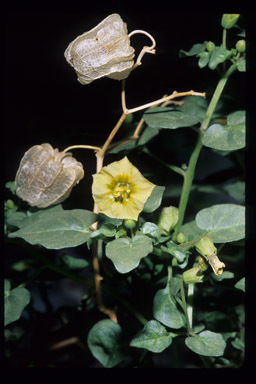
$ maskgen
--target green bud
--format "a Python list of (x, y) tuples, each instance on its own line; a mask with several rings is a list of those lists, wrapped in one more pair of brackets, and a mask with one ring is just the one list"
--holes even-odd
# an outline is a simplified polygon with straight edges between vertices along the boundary
[(238, 21), (240, 14), (223, 14), (221, 22), (222, 27), (226, 29), (228, 29), (232, 28), (237, 21)]
[(215, 44), (211, 41), (210, 40), (207, 44), (207, 46), (206, 46), (208, 51), (210, 52), (214, 50), (215, 48)]
[(174, 256), (172, 260), (172, 265), (173, 267), (178, 265), (178, 262), (176, 258)]
[(238, 42), (237, 40), (236, 47), (237, 51), (242, 53), (245, 52), (246, 48), (246, 44), (245, 40), (239, 40)]
[(208, 260), (208, 259), (212, 254), (216, 254), (217, 250), (211, 238), (207, 236), (205, 236), (199, 240), (195, 245), (196, 250), (204, 257)]
[(204, 276), (199, 273), (201, 273), (201, 269), (200, 266), (189, 269), (189, 270), (183, 272), (183, 281), (187, 283), (201, 283), (203, 279)]
[(173, 206), (169, 206), (171, 207), (166, 207), (162, 208), (158, 221), (158, 224), (160, 231), (161, 234), (168, 235), (173, 228), (174, 228), (178, 221), (179, 215), (179, 209)]
[(5, 203), (6, 210), (7, 209), (13, 209), (14, 207), (14, 202), (12, 200), (8, 199)]
[(129, 123), (127, 124), (132, 123), (133, 119), (133, 114), (128, 114), (125, 119), (125, 123)]
[(180, 232), (179, 232), (177, 236), (177, 242), (181, 244), (182, 242), (183, 244), (186, 240), (186, 238), (184, 234)]
[(125, 219), (124, 222), (124, 226), (128, 229), (134, 229), (136, 226), (137, 222), (135, 220), (129, 219)]

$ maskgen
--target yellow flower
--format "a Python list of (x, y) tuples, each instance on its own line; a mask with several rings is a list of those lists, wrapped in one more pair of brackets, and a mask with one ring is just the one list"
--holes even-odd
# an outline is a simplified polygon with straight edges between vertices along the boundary
[(122, 160), (114, 162), (102, 168), (97, 174), (93, 175), (92, 191), (94, 200), (98, 207), (98, 211), (112, 218), (137, 220), (139, 214), (143, 209), (144, 205), (151, 193), (155, 185), (144, 178), (137, 168), (129, 161), (125, 156)]

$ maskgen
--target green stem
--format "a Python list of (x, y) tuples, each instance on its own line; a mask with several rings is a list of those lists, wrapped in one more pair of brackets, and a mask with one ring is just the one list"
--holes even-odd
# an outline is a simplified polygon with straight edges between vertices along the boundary
[(192, 329), (193, 329), (193, 299), (194, 289), (194, 285), (193, 283), (189, 283), (188, 286), (188, 292), (187, 307), (187, 311), (188, 315), (189, 323)]
[(223, 31), (222, 40), (222, 45), (223, 49), (226, 49), (226, 41), (227, 35), (227, 31), (224, 27)]
[(208, 107), (203, 121), (201, 125), (197, 140), (196, 145), (191, 155), (189, 162), (188, 167), (185, 173), (182, 191), (179, 204), (179, 219), (174, 231), (173, 240), (176, 240), (177, 235), (181, 226), (183, 222), (185, 213), (192, 184), (194, 177), (195, 170), (200, 153), (203, 145), (202, 142), (202, 138), (203, 134), (207, 129), (215, 109), (222, 93), (228, 79), (233, 72), (237, 69), (237, 65), (231, 65), (229, 69), (219, 81), (216, 88)]
[(186, 301), (184, 287), (182, 277), (180, 280), (180, 284), (181, 296), (184, 309), (184, 311), (187, 323), (187, 329), (188, 333), (191, 333), (192, 332), (190, 323), (188, 314), (187, 310), (187, 306)]

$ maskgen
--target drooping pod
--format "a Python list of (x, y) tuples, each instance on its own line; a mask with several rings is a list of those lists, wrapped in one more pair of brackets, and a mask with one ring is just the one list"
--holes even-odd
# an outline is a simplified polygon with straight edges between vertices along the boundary
[(67, 61), (75, 70), (78, 76), (78, 81), (82, 84), (88, 84), (95, 80), (106, 76), (112, 79), (122, 80), (128, 77), (134, 65), (134, 49), (130, 45), (130, 39), (127, 33), (127, 26), (118, 14), (112, 14), (106, 18), (95, 27), (89, 31), (82, 34), (69, 44), (64, 54)]
[(83, 165), (74, 158), (73, 158), (71, 153), (62, 153), (56, 148), (55, 150), (48, 142), (40, 145), (36, 145), (32, 147), (26, 152), (21, 160), (15, 179), (16, 191), (17, 196), (28, 203), (32, 206), (36, 206), (40, 208), (44, 208), (64, 201), (70, 194), (72, 189), (84, 176)]

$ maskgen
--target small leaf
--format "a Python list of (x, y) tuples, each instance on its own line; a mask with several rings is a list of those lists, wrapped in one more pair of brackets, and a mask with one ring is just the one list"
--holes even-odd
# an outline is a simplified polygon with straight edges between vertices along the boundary
[(168, 285), (165, 289), (162, 289), (157, 292), (154, 298), (153, 311), (153, 315), (155, 319), (159, 321), (163, 324), (169, 327), (177, 329), (183, 327), (185, 323), (183, 314), (178, 310), (176, 302), (174, 298), (170, 293)]
[(90, 238), (91, 233), (89, 226), (95, 222), (97, 218), (97, 215), (90, 211), (78, 209), (70, 210), (59, 210), (57, 211), (50, 208), (32, 215), (21, 223), (22, 227), (18, 231), (10, 233), (8, 236), (12, 238), (17, 237), (22, 238), (31, 244), (39, 244), (50, 249), (59, 249), (71, 247), (75, 247), (84, 243)]
[(193, 115), (186, 114), (181, 111), (174, 110), (170, 107), (156, 107), (154, 108), (150, 108), (145, 112), (143, 116), (147, 124), (151, 127), (158, 128), (175, 129), (183, 127), (189, 127), (194, 125), (198, 123), (199, 121), (198, 117)]
[(232, 346), (236, 349), (243, 351), (244, 351), (245, 347), (245, 345), (243, 341), (241, 339), (237, 338), (236, 339), (231, 341)]
[(223, 190), (225, 190), (228, 194), (230, 196), (234, 199), (238, 201), (240, 204), (244, 204), (245, 202), (245, 182), (243, 181), (237, 181), (223, 186)]
[(190, 337), (185, 338), (185, 343), (188, 348), (194, 352), (200, 355), (207, 356), (214, 356), (212, 357), (222, 356), (226, 347), (226, 343), (221, 334), (212, 332), (210, 331), (204, 331), (197, 335)]
[(172, 335), (166, 331), (165, 327), (155, 320), (150, 320), (144, 327), (141, 331), (134, 336), (130, 343), (130, 346), (139, 348), (143, 348), (152, 352), (157, 353), (161, 352), (171, 345), (172, 341)]
[(246, 144), (245, 139), (245, 124), (231, 126), (229, 125), (224, 126), (220, 124), (212, 124), (207, 130), (204, 134), (202, 141), (205, 146), (219, 150), (228, 150), (226, 151), (236, 150), (245, 147)]
[(221, 63), (225, 61), (227, 59), (232, 55), (232, 51), (230, 51), (221, 47), (216, 47), (214, 51), (213, 51), (209, 61), (209, 68), (213, 70), (214, 69)]
[(16, 193), (16, 188), (15, 183), (14, 181), (10, 181), (5, 183), (5, 187), (11, 191), (14, 196)]
[(235, 285), (235, 289), (236, 288), (243, 291), (244, 293), (245, 291), (245, 279), (244, 277), (238, 281)]
[(153, 251), (152, 240), (148, 236), (142, 235), (135, 235), (132, 239), (128, 238), (122, 238), (116, 239), (110, 242), (106, 246), (106, 256), (114, 263), (115, 267), (119, 273), (127, 273), (136, 268), (139, 264), (141, 259)]
[(178, 261), (182, 263), (186, 258), (189, 254), (188, 252), (183, 250), (180, 246), (176, 244), (171, 241), (170, 240), (167, 244), (166, 243), (167, 247), (163, 246), (161, 246), (161, 249), (175, 257)]
[(246, 61), (247, 60), (243, 59), (238, 63), (237, 69), (238, 67), (238, 71), (242, 72), (246, 72)]
[(226, 279), (230, 279), (234, 278), (234, 273), (229, 271), (223, 271), (223, 273), (219, 275), (217, 275), (213, 273), (211, 273), (211, 277), (216, 281), (221, 281)]
[(5, 290), (4, 295), (5, 293), (4, 312), (4, 324), (5, 326), (19, 319), (25, 307), (29, 304), (30, 300), (30, 293), (27, 289), (20, 287), (15, 288), (11, 290), (10, 282), (7, 280), (5, 280)]
[(115, 366), (121, 362), (124, 358), (125, 354), (122, 348), (122, 330), (119, 324), (116, 323), (109, 319), (104, 319), (95, 324), (89, 332), (87, 341), (89, 349), (95, 358), (106, 368), (111, 368)]
[(184, 56), (182, 55), (189, 56), (195, 56), (202, 52), (206, 49), (207, 43), (207, 41), (204, 41), (204, 42), (200, 44), (196, 44), (192, 46), (192, 48), (188, 51), (180, 50), (180, 57)]
[(237, 240), (243, 239), (245, 236), (245, 207), (233, 204), (218, 204), (220, 205), (215, 205), (209, 208), (206, 208), (198, 212), (196, 216), (196, 224), (201, 230), (205, 230), (215, 243), (224, 243)]
[(18, 211), (13, 213), (6, 218), (6, 222), (9, 226), (10, 225), (20, 228), (22, 227), (22, 223), (27, 217), (27, 216), (24, 212), (20, 212)]
[(244, 110), (240, 110), (232, 113), (227, 116), (227, 123), (229, 126), (233, 126), (238, 125), (245, 124), (246, 120), (246, 115)]
[(88, 261), (85, 260), (85, 259), (73, 257), (68, 255), (62, 255), (60, 258), (64, 265), (70, 269), (75, 270), (79, 270), (83, 269), (89, 265)]
[(156, 210), (161, 205), (163, 194), (165, 190), (165, 187), (163, 186), (158, 186), (156, 185), (153, 190), (151, 194), (144, 205), (143, 212), (150, 213)]
[(145, 222), (141, 228), (141, 233), (144, 235), (146, 235), (155, 239), (158, 239), (161, 235), (159, 227), (155, 224), (150, 222)]
[(208, 64), (210, 57), (210, 53), (208, 52), (202, 52), (199, 54), (200, 60), (199, 58), (198, 64), (199, 68), (203, 68)]

